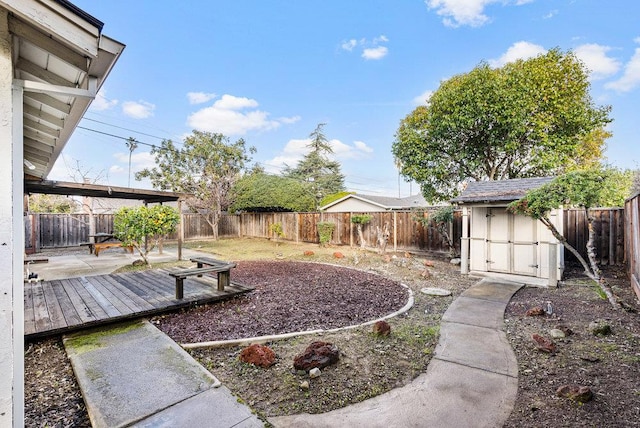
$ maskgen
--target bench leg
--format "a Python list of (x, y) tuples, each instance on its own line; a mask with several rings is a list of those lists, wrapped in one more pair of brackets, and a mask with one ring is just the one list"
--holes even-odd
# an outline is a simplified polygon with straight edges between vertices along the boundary
[(218, 279), (217, 284), (217, 290), (220, 291), (224, 291), (225, 286), (229, 286), (230, 284), (230, 271), (221, 271), (223, 272), (218, 272), (217, 279)]
[(182, 299), (183, 297), (183, 279), (181, 278), (176, 278), (176, 294), (175, 292), (176, 299)]
[[(203, 267), (203, 264), (200, 262), (197, 263), (197, 268), (199, 269)], [(200, 275), (197, 275), (197, 277), (202, 277), (202, 274), (198, 274)]]

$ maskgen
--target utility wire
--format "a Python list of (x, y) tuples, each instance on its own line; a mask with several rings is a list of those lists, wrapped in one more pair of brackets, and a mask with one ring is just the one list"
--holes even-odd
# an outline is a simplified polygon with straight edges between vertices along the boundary
[(120, 129), (136, 133), (137, 134), (143, 135), (161, 140), (166, 140), (167, 138), (160, 137), (150, 134), (123, 127), (94, 119), (86, 118), (85, 116), (84, 120), (90, 121), (117, 128)]

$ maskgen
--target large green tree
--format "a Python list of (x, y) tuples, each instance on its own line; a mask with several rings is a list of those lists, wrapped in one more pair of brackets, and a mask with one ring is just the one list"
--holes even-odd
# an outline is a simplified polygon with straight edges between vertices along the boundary
[(603, 129), (609, 121), (610, 106), (596, 106), (589, 95), (588, 71), (572, 52), (563, 53), (558, 48), (531, 59), (514, 61), (496, 69), (483, 62), (468, 73), (455, 76), (443, 82), (430, 98), (427, 105), (418, 107), (400, 122), (392, 149), (400, 167), (401, 174), (420, 183), (425, 199), (432, 201), (445, 200), (456, 196), (468, 180), (492, 180), (550, 175), (557, 175), (584, 163), (595, 163), (601, 155), (604, 139), (609, 136)]
[(310, 150), (303, 159), (299, 161), (296, 167), (292, 168), (287, 166), (283, 174), (287, 177), (308, 183), (311, 193), (315, 199), (315, 204), (314, 209), (318, 209), (320, 202), (325, 196), (345, 190), (344, 185), (344, 176), (341, 172), (341, 168), (340, 163), (329, 158), (333, 151), (323, 131), (324, 124), (322, 123), (317, 125), (316, 129), (311, 133), (309, 137), (311, 141), (307, 146)]
[[(632, 171), (621, 171), (610, 168), (591, 168), (591, 169), (573, 171), (557, 177), (549, 183), (529, 192), (522, 198), (510, 204), (508, 208), (511, 212), (526, 215), (539, 220), (548, 228), (557, 240), (565, 246), (577, 259), (582, 265), (586, 275), (598, 284), (615, 308), (618, 304), (611, 289), (604, 278), (598, 265), (595, 244), (594, 217), (590, 209), (597, 207), (616, 206), (623, 206), (625, 198), (629, 196), (633, 178)], [(588, 240), (586, 246), (588, 263), (582, 256), (579, 251), (568, 243), (566, 239), (557, 229), (551, 221), (549, 215), (552, 209), (563, 207), (580, 207), (584, 209), (586, 214), (588, 230)]]
[(230, 189), (240, 177), (250, 159), (249, 154), (256, 152), (253, 147), (247, 148), (242, 138), (232, 143), (223, 134), (197, 131), (193, 131), (192, 135), (185, 138), (182, 148), (178, 148), (171, 140), (164, 140), (160, 147), (153, 148), (151, 152), (155, 157), (157, 167), (144, 169), (136, 174), (136, 179), (149, 178), (156, 189), (185, 193), (191, 195), (185, 200), (188, 207), (203, 216), (212, 228), (215, 240), (217, 239), (218, 224), (222, 212), (230, 206)]
[(315, 210), (315, 200), (311, 189), (308, 183), (294, 179), (277, 175), (268, 174), (262, 171), (254, 171), (238, 180), (232, 189), (232, 196), (233, 202), (229, 209), (234, 212), (241, 211), (269, 211), (273, 212), (282, 211), (307, 212)]

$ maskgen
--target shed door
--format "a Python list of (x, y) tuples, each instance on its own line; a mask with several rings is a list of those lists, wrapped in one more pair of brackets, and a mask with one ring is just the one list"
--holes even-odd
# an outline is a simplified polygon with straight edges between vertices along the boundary
[(535, 276), (537, 272), (537, 262), (536, 221), (524, 216), (517, 216), (509, 213), (503, 208), (492, 208), (487, 211), (487, 241), (488, 245), (487, 270), (490, 271)]
[(512, 272), (516, 274), (535, 276), (537, 272), (537, 245), (538, 247), (537, 238), (536, 221), (528, 217), (524, 216), (511, 215), (513, 224), (512, 233), (513, 253), (512, 260)]
[(499, 209), (488, 209), (487, 214), (487, 231), (488, 247), (487, 270), (498, 272), (510, 272), (510, 237), (509, 228), (510, 224), (508, 212), (503, 208)]

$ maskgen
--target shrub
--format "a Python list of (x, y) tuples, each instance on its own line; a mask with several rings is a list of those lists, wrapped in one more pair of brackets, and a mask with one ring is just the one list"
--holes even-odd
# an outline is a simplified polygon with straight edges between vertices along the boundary
[(329, 222), (318, 222), (317, 225), (320, 243), (321, 246), (325, 246), (327, 244), (331, 241), (332, 234), (335, 228), (335, 223)]

